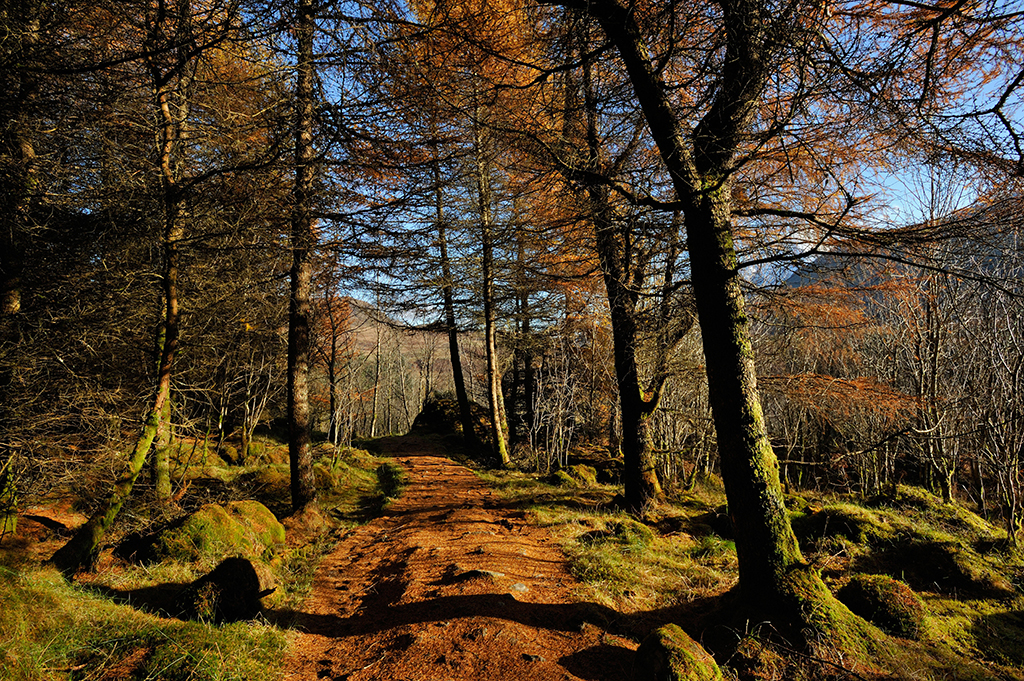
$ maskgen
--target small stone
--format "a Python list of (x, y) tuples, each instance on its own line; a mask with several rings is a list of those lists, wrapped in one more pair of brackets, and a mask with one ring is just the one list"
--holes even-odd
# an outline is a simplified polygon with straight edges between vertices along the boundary
[(534, 654), (524, 653), (522, 657), (525, 660), (531, 662), (540, 662), (545, 660), (542, 656)]
[(528, 587), (522, 583), (514, 583), (510, 588), (515, 591), (520, 592), (524, 592), (528, 591)]

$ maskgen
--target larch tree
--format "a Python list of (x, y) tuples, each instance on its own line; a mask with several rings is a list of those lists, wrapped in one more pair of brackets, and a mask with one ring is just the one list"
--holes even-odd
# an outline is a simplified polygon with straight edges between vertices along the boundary
[[(158, 327), (156, 343), (158, 359), (155, 393), (127, 463), (113, 490), (69, 541), (52, 556), (51, 562), (67, 574), (92, 564), (104, 536), (131, 493), (156, 441), (168, 426), (172, 368), (178, 348), (180, 323), (179, 288), (180, 247), (187, 234), (181, 208), (185, 197), (182, 187), (182, 167), (196, 67), (202, 52), (223, 40), (236, 28), (234, 10), (230, 7), (195, 8), (189, 0), (173, 3), (160, 2), (146, 8), (140, 37), (142, 60), (149, 75), (152, 101), (158, 123), (154, 157), (160, 182), (161, 249), (163, 258), (163, 271), (160, 279), (163, 317)], [(165, 450), (155, 465), (157, 493), (165, 498), (170, 496), (169, 470)]]
[(313, 252), (316, 242), (313, 207), (315, 174), (314, 123), (316, 100), (314, 60), (314, 43), (316, 27), (316, 4), (310, 0), (296, 0), (296, 68), (293, 129), (294, 141), (294, 185), (292, 197), (291, 236), (292, 264), (290, 272), (290, 289), (288, 341), (287, 393), (292, 509), (298, 513), (316, 502), (316, 490), (312, 464), (309, 384)]
[[(786, 215), (820, 227), (823, 233), (805, 240), (805, 252), (842, 227), (798, 207), (744, 203), (740, 179), (751, 176), (763, 151), (793, 146), (811, 150), (816, 140), (795, 134), (801, 120), (833, 117), (833, 138), (855, 140), (869, 119), (876, 134), (901, 138), (909, 131), (940, 127), (946, 142), (969, 154), (981, 154), (980, 137), (966, 138), (963, 127), (991, 125), (1012, 142), (1018, 139), (1015, 125), (1004, 112), (1021, 82), (1019, 58), (1004, 49), (1019, 39), (1020, 14), (987, 7), (977, 11), (943, 6), (890, 4), (874, 5), (733, 0), (717, 3), (651, 5), (614, 0), (583, 2), (554, 2), (593, 17), (617, 52), (671, 182), (672, 194), (666, 203), (681, 210), (684, 219), (691, 280), (703, 347), (723, 478), (736, 537), (741, 593), (749, 611), (767, 619), (792, 640), (809, 644), (808, 629), (827, 634), (844, 627), (842, 611), (814, 571), (804, 564), (783, 503), (777, 459), (771, 448), (758, 393), (738, 247), (757, 235), (757, 217)], [(959, 128), (939, 115), (960, 90), (960, 78), (968, 77), (976, 88), (998, 72), (1004, 85), (988, 88), (997, 93), (985, 122), (963, 110)], [(856, 157), (821, 162), (823, 173), (843, 162), (858, 165)], [(965, 45), (960, 31), (965, 25), (974, 29)], [(861, 115), (848, 113), (859, 106)]]

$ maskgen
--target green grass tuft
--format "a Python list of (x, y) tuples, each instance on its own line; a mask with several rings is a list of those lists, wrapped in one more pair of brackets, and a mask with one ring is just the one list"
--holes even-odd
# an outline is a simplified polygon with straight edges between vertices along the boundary
[(285, 635), (267, 625), (246, 623), (217, 627), (200, 623), (166, 620), (113, 602), (68, 584), (54, 569), (40, 569), (22, 573), (0, 572), (0, 599), (5, 606), (0, 612), (0, 679), (7, 681), (30, 681), (84, 678), (157, 679), (164, 681), (221, 681), (280, 678), (283, 674), (280, 664), (285, 645)]

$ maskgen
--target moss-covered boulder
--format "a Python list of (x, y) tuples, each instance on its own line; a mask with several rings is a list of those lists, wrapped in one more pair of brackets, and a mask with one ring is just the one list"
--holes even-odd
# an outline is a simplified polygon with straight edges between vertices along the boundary
[(906, 584), (885, 575), (856, 575), (837, 593), (837, 597), (854, 613), (866, 619), (887, 632), (905, 638), (918, 639), (924, 631), (925, 623), (925, 607), (921, 598)]
[(597, 484), (597, 471), (593, 466), (585, 464), (575, 464), (568, 468), (570, 475), (581, 482), (584, 486), (593, 486)]
[(597, 484), (597, 470), (592, 466), (584, 464), (577, 464), (555, 471), (552, 476), (552, 482), (557, 485), (570, 488), (589, 487)]
[(608, 528), (620, 542), (628, 546), (641, 549), (647, 546), (653, 541), (655, 534), (651, 528), (637, 521), (630, 518), (624, 518), (608, 523)]
[(238, 501), (223, 505), (209, 504), (159, 534), (154, 541), (152, 554), (155, 559), (171, 559), (187, 562), (203, 560), (217, 561), (229, 556), (239, 556), (255, 559), (271, 557), (285, 541), (285, 528), (264, 505), (255, 501)]
[(723, 677), (720, 669), (710, 654), (679, 627), (673, 624), (668, 624), (656, 630), (645, 638), (636, 653), (634, 665), (636, 681), (720, 681)]
[(274, 588), (266, 583), (266, 571), (258, 569), (257, 565), (245, 558), (232, 557), (224, 560), (210, 572), (183, 589), (176, 600), (179, 614), (189, 619), (197, 619), (219, 623), (251, 620), (261, 612), (260, 599), (272, 592)]

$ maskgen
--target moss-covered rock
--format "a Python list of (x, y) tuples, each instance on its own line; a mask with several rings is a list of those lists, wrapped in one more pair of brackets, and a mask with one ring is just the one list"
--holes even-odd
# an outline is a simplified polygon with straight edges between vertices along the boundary
[(653, 530), (647, 526), (637, 521), (630, 518), (622, 518), (608, 523), (608, 529), (621, 543), (637, 549), (641, 549), (647, 546), (653, 541), (655, 534)]
[(673, 624), (668, 624), (658, 629), (646, 637), (637, 651), (634, 664), (635, 672), (634, 678), (638, 681), (720, 681), (723, 677), (720, 669), (710, 654), (679, 627)]
[(918, 639), (924, 631), (925, 623), (925, 607), (921, 598), (906, 584), (885, 575), (856, 575), (837, 593), (837, 597), (854, 613), (873, 623), (889, 633), (906, 638)]
[(553, 472), (550, 477), (549, 482), (560, 487), (568, 488), (572, 489), (581, 487), (580, 481), (572, 476), (571, 473), (564, 469), (560, 469)]
[(597, 470), (592, 466), (584, 464), (575, 464), (568, 468), (570, 475), (581, 482), (584, 486), (593, 486), (597, 484)]
[(155, 559), (171, 559), (187, 562), (203, 560), (217, 561), (229, 556), (241, 556), (254, 559), (269, 557), (285, 542), (285, 531), (283, 526), (265, 506), (255, 501), (239, 501), (223, 505), (209, 504), (160, 533), (154, 541), (152, 554)]
[(232, 557), (224, 560), (211, 571), (182, 590), (177, 599), (178, 613), (187, 618), (221, 623), (251, 620), (261, 612), (260, 599), (271, 592), (273, 588), (266, 585), (261, 577), (261, 571), (249, 560), (239, 557)]
[(556, 485), (569, 488), (580, 488), (593, 486), (597, 484), (597, 474), (596, 469), (592, 466), (584, 464), (577, 464), (568, 467), (556, 470), (551, 477), (551, 482)]

